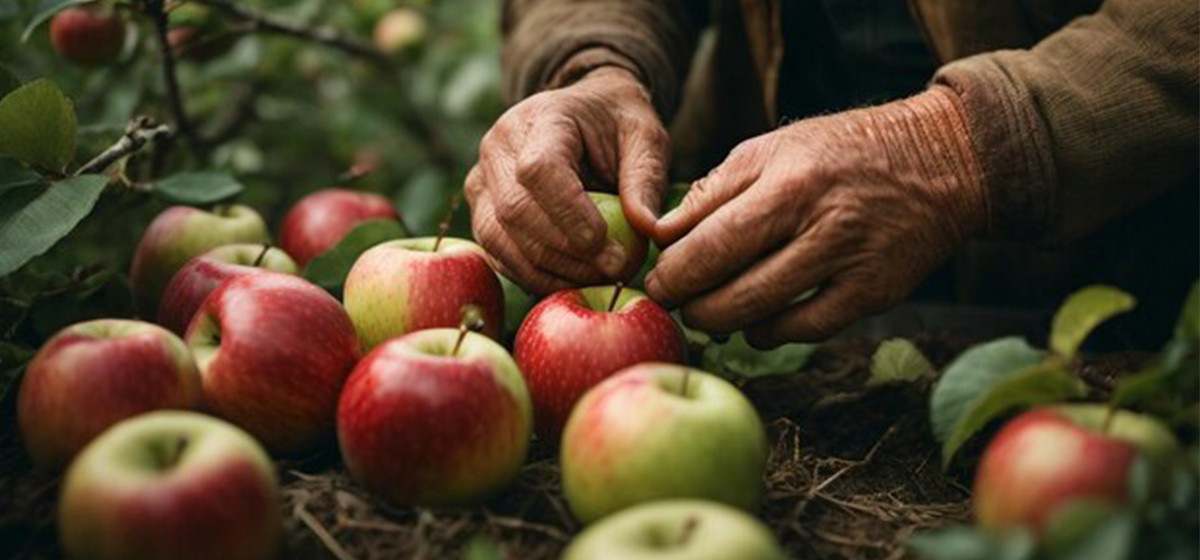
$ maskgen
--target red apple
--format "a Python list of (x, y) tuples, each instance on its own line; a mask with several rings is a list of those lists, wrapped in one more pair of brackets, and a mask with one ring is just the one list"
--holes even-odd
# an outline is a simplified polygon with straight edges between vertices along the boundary
[(385, 342), (362, 360), (348, 379), (338, 407), (338, 439), (349, 472), (367, 488), (398, 504), (425, 506), (452, 506), (476, 503), (509, 484), (522, 466), (531, 436), (532, 414), (527, 390), (514, 361), (503, 347), (483, 335), (468, 332), (458, 345), (459, 332), (453, 329), (430, 329)]
[(232, 244), (219, 247), (189, 261), (172, 278), (163, 292), (158, 311), (158, 323), (181, 336), (185, 334), (188, 325), (206, 297), (222, 283), (231, 278), (268, 270), (291, 274), (298, 273), (296, 264), (286, 253), (268, 245)]
[(586, 391), (618, 371), (643, 362), (663, 362), (680, 363), (685, 359), (686, 344), (681, 331), (666, 311), (639, 291), (624, 288), (614, 302), (614, 286), (564, 290), (551, 295), (534, 307), (520, 326), (515, 339), (515, 357), (529, 387), (535, 410), (535, 427), (539, 436), (552, 441), (557, 439), (573, 407)]
[(65, 476), (58, 512), (59, 541), (68, 557), (76, 559), (189, 559), (266, 560), (272, 558), (282, 533), (278, 488), (274, 469), (264, 450), (247, 434), (226, 422), (194, 412), (162, 411), (141, 415), (113, 426), (84, 448)]
[(118, 421), (151, 410), (169, 408), (189, 409), (199, 405), (201, 392), (197, 368), (186, 345), (176, 336), (158, 326), (138, 321), (102, 319), (72, 325), (52, 337), (38, 352), (29, 365), (22, 381), (18, 398), (18, 422), (24, 442), (35, 465), (49, 469), (61, 468), (93, 438)]
[(1177, 445), (1172, 434), (1154, 418), (1125, 411), (1117, 411), (1111, 420), (1107, 420), (1108, 408), (1102, 405), (1064, 405), (1027, 412), (1010, 421), (992, 440), (981, 459), (974, 484), (973, 505), (976, 518), (981, 526), (996, 531), (1022, 526), (1041, 532), (1053, 515), (1069, 502), (1086, 499), (1118, 505), (1127, 499), (1129, 468), (1140, 451), (1156, 459), (1171, 454)]
[(482, 309), (484, 323), (483, 333), (497, 340), (501, 334), (504, 324), (504, 296), (499, 280), (486, 261), (483, 249), (471, 242), (453, 238), (437, 239), (430, 237), (395, 240), (377, 245), (362, 254), (347, 275), (344, 288), (344, 304), (355, 325), (365, 349), (370, 349), (390, 338), (423, 329), (459, 326), (464, 306), (473, 305)]
[(207, 409), (247, 430), (275, 454), (296, 455), (315, 450), (332, 435), (338, 396), (345, 379), (359, 358), (359, 345), (349, 318), (336, 300), (319, 287), (292, 275), (264, 271), (226, 281), (205, 300), (189, 327), (186, 338), (193, 351), (200, 372)]
[(50, 39), (55, 51), (64, 58), (77, 64), (88, 66), (99, 66), (109, 64), (115, 61), (123, 49), (126, 33), (126, 22), (110, 8), (97, 3), (93, 3), (66, 9), (55, 14), (50, 25)]
[(313, 259), (331, 249), (348, 233), (364, 221), (379, 219), (399, 220), (399, 216), (387, 198), (377, 194), (341, 189), (326, 189), (306, 196), (293, 205), (286, 215), (280, 232), (279, 245), (303, 267)]
[(146, 229), (134, 255), (130, 276), (136, 307), (141, 317), (152, 318), (157, 317), (157, 307), (162, 290), (180, 268), (189, 260), (222, 245), (234, 243), (269, 244), (269, 236), (265, 222), (252, 208), (239, 205), (217, 207), (211, 212), (184, 206), (171, 207), (160, 213)]

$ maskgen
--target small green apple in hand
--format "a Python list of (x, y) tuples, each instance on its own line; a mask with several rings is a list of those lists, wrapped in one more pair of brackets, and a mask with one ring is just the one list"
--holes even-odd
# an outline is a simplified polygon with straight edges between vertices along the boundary
[(742, 511), (719, 503), (696, 500), (665, 500), (633, 507), (605, 519), (588, 528), (569, 545), (562, 560), (639, 560), (670, 559), (706, 560), (783, 560), (787, 558), (770, 531), (756, 519)]
[(620, 197), (612, 194), (596, 192), (588, 192), (587, 194), (595, 204), (607, 226), (607, 237), (621, 247), (625, 254), (625, 264), (618, 276), (611, 279), (627, 281), (637, 274), (645, 260), (648, 248), (648, 240), (635, 230), (629, 222), (624, 213)]

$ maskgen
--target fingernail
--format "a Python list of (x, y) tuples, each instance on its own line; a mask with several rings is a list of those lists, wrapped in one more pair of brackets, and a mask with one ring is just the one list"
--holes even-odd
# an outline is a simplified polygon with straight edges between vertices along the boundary
[(596, 258), (595, 264), (599, 267), (602, 272), (611, 277), (617, 277), (623, 271), (626, 260), (626, 256), (625, 252), (621, 246), (615, 242), (609, 242), (602, 251)]

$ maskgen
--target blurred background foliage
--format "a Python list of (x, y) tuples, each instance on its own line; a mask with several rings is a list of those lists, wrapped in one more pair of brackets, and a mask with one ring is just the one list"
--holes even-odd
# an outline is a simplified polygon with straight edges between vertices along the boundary
[[(218, 135), (197, 156), (178, 140), (158, 169), (152, 169), (152, 149), (133, 156), (126, 170), (135, 183), (185, 170), (217, 170), (231, 173), (246, 187), (239, 200), (258, 209), (275, 231), (289, 205), (307, 193), (336, 184), (389, 195), (413, 235), (433, 234), (475, 158), (479, 139), (504, 108), (500, 97), (498, 1), (482, 0), (238, 0), (238, 4), (305, 25), (328, 28), (369, 43), (381, 18), (398, 9), (405, 11), (403, 39), (383, 64), (323, 44), (256, 29), (237, 18), (193, 3), (167, 3), (172, 27), (197, 21), (219, 39), (182, 53), (177, 72), (187, 113), (200, 131)], [(146, 224), (168, 204), (144, 193), (110, 187), (90, 215), (74, 231), (45, 254), (0, 280), (0, 372), (24, 361), (30, 350), (68, 323), (99, 316), (132, 316), (127, 275), (133, 250)], [(21, 34), (34, 16), (56, 0), (0, 0), (0, 64), (23, 82), (49, 77), (73, 100), (79, 123), (79, 144), (72, 170), (119, 139), (130, 119), (141, 114), (171, 124), (159, 52), (150, 20), (131, 8), (126, 13), (133, 26), (120, 61), (109, 67), (85, 68), (64, 61), (51, 48), (47, 23), (40, 24), (23, 43)], [(469, 219), (465, 207), (454, 216), (450, 235), (469, 235)]]

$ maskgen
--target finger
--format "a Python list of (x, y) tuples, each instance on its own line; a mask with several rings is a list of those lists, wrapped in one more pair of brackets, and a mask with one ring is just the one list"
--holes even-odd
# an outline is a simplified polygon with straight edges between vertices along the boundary
[(558, 117), (530, 131), (527, 142), (518, 156), (515, 173), (516, 181), (529, 192), (557, 229), (563, 233), (574, 250), (582, 257), (593, 257), (604, 247), (606, 224), (586, 193), (579, 178), (578, 164), (583, 152), (583, 142), (576, 123), (564, 117)]
[(664, 305), (677, 305), (719, 285), (760, 258), (764, 253), (773, 250), (794, 232), (795, 202), (769, 192), (778, 190), (765, 183), (759, 183), (721, 207), (701, 222), (684, 237), (664, 250), (645, 282), (647, 293)]
[(634, 228), (645, 235), (652, 235), (662, 201), (662, 195), (666, 186), (669, 155), (669, 136), (658, 122), (647, 125), (638, 126), (621, 134), (618, 185), (624, 214)]
[(723, 163), (711, 171), (704, 177), (694, 182), (679, 205), (660, 218), (655, 225), (652, 238), (662, 246), (669, 245), (680, 238), (718, 208), (741, 193), (753, 184), (758, 178), (762, 168), (761, 151), (752, 140), (737, 147)]
[(756, 263), (732, 281), (694, 300), (683, 307), (682, 313), (685, 324), (706, 332), (731, 333), (768, 318), (787, 307), (799, 297), (820, 284), (839, 271), (841, 248), (820, 230), (814, 229), (760, 262)]
[(745, 334), (747, 341), (756, 348), (770, 348), (788, 342), (809, 342), (823, 340), (839, 332), (860, 318), (883, 311), (890, 303), (876, 291), (863, 289), (864, 284), (851, 278), (836, 277), (831, 283), (812, 298), (793, 305), (775, 317), (746, 329)]
[(540, 295), (548, 294), (571, 286), (570, 282), (546, 273), (530, 263), (507, 235), (496, 218), (492, 206), (486, 198), (477, 200), (472, 210), (473, 234), (487, 253), (488, 260), (494, 269), (519, 285), (528, 292)]
[(498, 200), (496, 205), (500, 224), (523, 257), (535, 267), (547, 273), (578, 284), (601, 284), (607, 282), (607, 278), (591, 261), (578, 258), (563, 233), (553, 225), (541, 207), (536, 204), (529, 193), (518, 186), (510, 183), (497, 189)]

